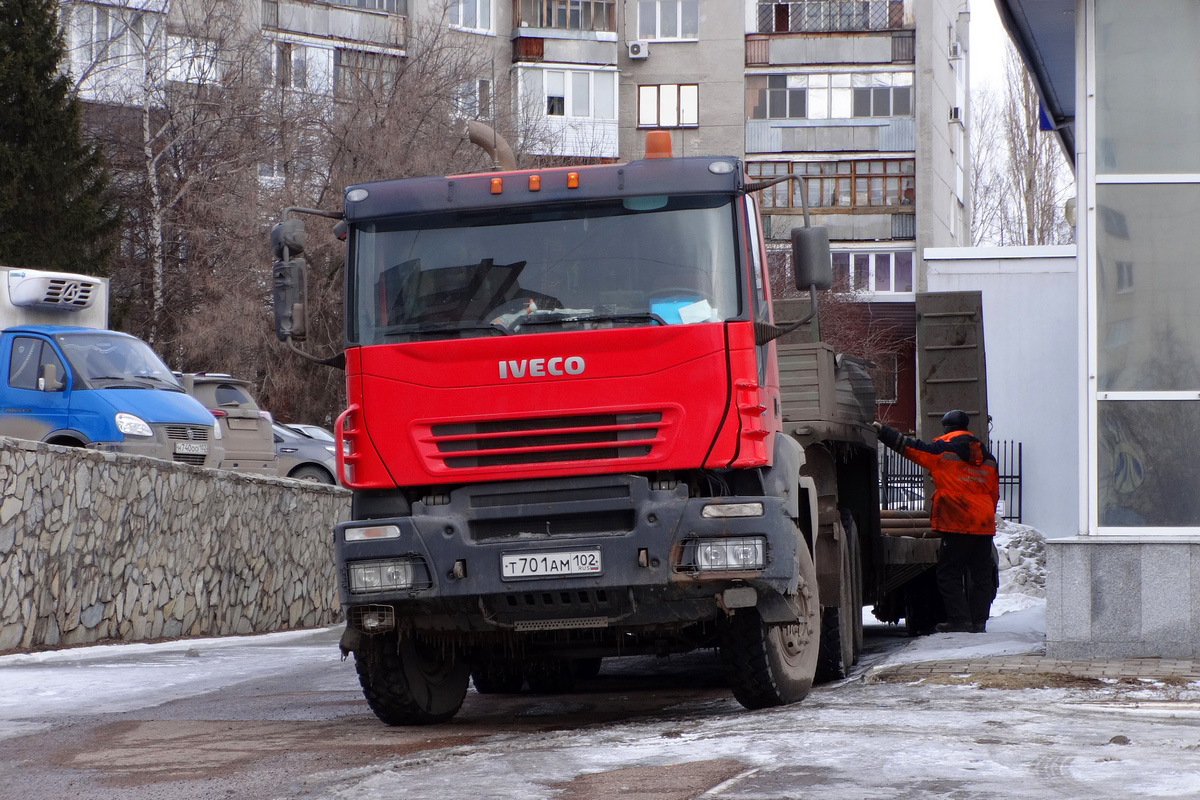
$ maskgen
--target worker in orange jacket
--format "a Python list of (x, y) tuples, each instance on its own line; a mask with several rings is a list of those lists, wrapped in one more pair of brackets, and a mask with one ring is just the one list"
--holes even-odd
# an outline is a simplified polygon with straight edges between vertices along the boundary
[(952, 410), (942, 417), (943, 434), (929, 443), (904, 435), (892, 428), (874, 422), (880, 441), (907, 459), (928, 470), (934, 486), (931, 514), (931, 528), (941, 536), (937, 566), (937, 582), (949, 620), (936, 626), (940, 632), (984, 632), (997, 588), (997, 574), (994, 558), (995, 512), (999, 494), (997, 462), (981, 441), (967, 431), (969, 416), (961, 410)]

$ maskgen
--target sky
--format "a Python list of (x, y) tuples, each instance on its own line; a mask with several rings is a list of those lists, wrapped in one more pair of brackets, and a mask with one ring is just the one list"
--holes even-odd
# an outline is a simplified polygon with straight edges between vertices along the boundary
[(970, 0), (970, 38), (969, 61), (972, 89), (979, 89), (988, 84), (999, 86), (1003, 79), (1004, 44), (1009, 38), (999, 19), (994, 0)]

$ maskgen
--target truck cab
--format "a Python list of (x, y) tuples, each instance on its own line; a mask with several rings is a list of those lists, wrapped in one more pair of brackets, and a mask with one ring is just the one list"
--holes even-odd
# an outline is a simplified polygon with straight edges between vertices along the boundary
[[(146, 343), (130, 335), (87, 325), (60, 324), (66, 322), (98, 322), (107, 316), (104, 302), (95, 314), (95, 300), (104, 284), (85, 276), (2, 268), (0, 282), (5, 291), (0, 301), (0, 321), (10, 325), (0, 332), (0, 435), (49, 443), (150, 456), (200, 466), (217, 466), (222, 454), (212, 415), (186, 392), (170, 370)], [(88, 313), (73, 314), (73, 306)]]

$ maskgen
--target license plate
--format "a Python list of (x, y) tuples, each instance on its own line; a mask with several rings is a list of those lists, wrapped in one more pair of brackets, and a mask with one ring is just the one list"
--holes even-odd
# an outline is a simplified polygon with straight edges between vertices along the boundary
[(205, 455), (209, 452), (207, 443), (201, 442), (181, 442), (175, 442), (174, 451), (176, 454), (197, 455)]
[(599, 574), (602, 570), (601, 553), (599, 548), (584, 550), (547, 552), (543, 551), (535, 551), (502, 555), (502, 580), (586, 574)]

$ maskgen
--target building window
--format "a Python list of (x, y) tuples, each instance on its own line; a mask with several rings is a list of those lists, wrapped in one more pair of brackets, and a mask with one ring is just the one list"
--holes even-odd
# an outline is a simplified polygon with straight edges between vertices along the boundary
[(1134, 287), (1133, 263), (1126, 261), (1115, 261), (1116, 279), (1116, 293), (1127, 293), (1133, 291)]
[(833, 291), (838, 292), (873, 293), (913, 293), (913, 251), (898, 251), (893, 252), (836, 252), (832, 254), (833, 278)]
[(869, 369), (875, 389), (877, 404), (895, 404), (898, 400), (898, 357), (893, 354), (875, 358), (873, 364)]
[(334, 68), (333, 73), (335, 98), (348, 98), (364, 92), (386, 93), (391, 91), (395, 74), (398, 69), (398, 57), (375, 52), (339, 48), (334, 51)]
[(491, 117), (491, 81), (487, 79), (478, 79), (460, 83), (456, 88), (453, 99), (454, 111), (455, 116), (466, 119), (483, 119)]
[(84, 4), (76, 7), (72, 20), (80, 53), (87, 63), (93, 64), (108, 63), (124, 63), (130, 59), (143, 56), (145, 52), (144, 14), (134, 10)]
[(783, 2), (776, 0), (758, 0), (757, 29), (761, 33), (814, 32), (883, 30), (901, 28), (904, 24), (904, 0), (787, 0)]
[(854, 87), (853, 92), (853, 117), (861, 117), (912, 116), (912, 87), (885, 87)]
[(518, 27), (527, 27), (587, 31), (615, 31), (615, 0), (520, 0), (519, 17), (516, 23)]
[[(915, 198), (915, 161), (911, 159), (890, 159), (825, 162), (751, 162), (747, 164), (747, 174), (753, 178), (768, 178), (791, 173), (807, 176), (808, 193), (807, 198), (810, 208), (835, 209), (903, 207), (913, 205)], [(803, 202), (799, 181), (773, 186), (763, 193), (762, 208), (802, 208)]]
[(799, 75), (750, 75), (745, 78), (746, 92), (746, 116), (751, 119), (803, 119), (807, 117), (807, 76)]
[(642, 39), (682, 39), (693, 40), (698, 38), (698, 0), (638, 0), (638, 36)]
[(546, 112), (548, 116), (616, 120), (616, 74), (610, 71), (556, 70), (545, 70)]
[(408, 9), (408, 0), (322, 0), (327, 3), (371, 10), (382, 11), (395, 14), (407, 15)]
[(746, 119), (837, 119), (909, 116), (913, 114), (912, 92), (913, 72), (873, 72), (869, 73), (820, 73), (747, 75), (746, 80)]
[(698, 126), (698, 84), (665, 84), (661, 85), (639, 86), (638, 91), (638, 127), (649, 128), (661, 128), (694, 127)]
[(263, 54), (262, 75), (265, 84), (285, 88), (306, 89), (308, 85), (306, 48), (302, 45), (285, 42), (268, 43)]
[(450, 26), (476, 31), (491, 32), (491, 8), (492, 0), (449, 0), (448, 10)]

